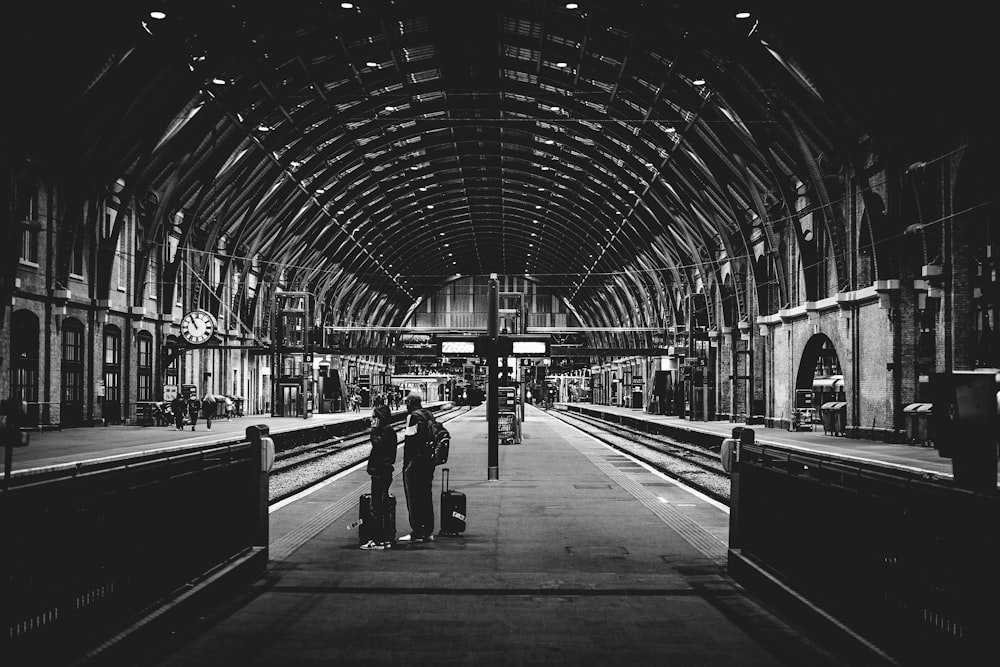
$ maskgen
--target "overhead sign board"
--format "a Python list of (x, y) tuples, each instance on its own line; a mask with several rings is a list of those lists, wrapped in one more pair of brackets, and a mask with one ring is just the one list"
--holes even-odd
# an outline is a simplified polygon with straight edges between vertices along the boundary
[(443, 339), (439, 341), (440, 349), (440, 356), (454, 355), (459, 356), (474, 356), (476, 351), (475, 348), (476, 345), (475, 340), (471, 338), (467, 340)]
[(475, 351), (475, 341), (442, 341), (442, 352), (446, 354), (457, 354), (472, 355)]
[(548, 355), (549, 351), (547, 341), (539, 340), (522, 340), (514, 339), (512, 342), (512, 352), (514, 356), (534, 356), (543, 357)]

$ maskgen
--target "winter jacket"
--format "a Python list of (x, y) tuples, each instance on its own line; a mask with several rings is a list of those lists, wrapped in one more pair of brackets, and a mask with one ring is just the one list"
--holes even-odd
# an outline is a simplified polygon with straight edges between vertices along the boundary
[(391, 412), (389, 408), (383, 405), (375, 408), (372, 417), (372, 428), (370, 436), (372, 447), (367, 466), (367, 471), (370, 475), (391, 476), (396, 458), (397, 442), (397, 436), (391, 425)]
[(421, 408), (408, 413), (406, 422), (404, 446), (404, 463), (416, 462), (421, 463), (430, 463), (429, 455), (430, 434), (428, 423), (434, 416), (425, 409)]

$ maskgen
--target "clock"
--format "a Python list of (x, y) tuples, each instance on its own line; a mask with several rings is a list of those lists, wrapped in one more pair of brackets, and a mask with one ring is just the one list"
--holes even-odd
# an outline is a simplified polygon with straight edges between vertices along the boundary
[(189, 312), (184, 315), (180, 323), (180, 332), (183, 338), (188, 342), (196, 345), (205, 343), (215, 333), (217, 326), (216, 321), (213, 315), (206, 311), (198, 309)]

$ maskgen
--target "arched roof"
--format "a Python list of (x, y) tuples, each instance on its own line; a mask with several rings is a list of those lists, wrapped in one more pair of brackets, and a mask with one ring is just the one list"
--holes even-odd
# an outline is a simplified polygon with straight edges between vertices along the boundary
[[(733, 264), (757, 257), (775, 227), (795, 219), (805, 183), (814, 189), (820, 174), (861, 166), (859, 147), (874, 139), (884, 153), (905, 161), (903, 147), (929, 118), (947, 113), (938, 100), (900, 120), (906, 96), (864, 97), (879, 87), (871, 60), (892, 53), (885, 31), (898, 23), (885, 9), (805, 15), (801, 3), (752, 11), (730, 2), (627, 0), (549, 1), (307, 0), (289, 3), (168, 1), (36, 4), (15, 22), (26, 30), (16, 44), (34, 51), (14, 81), (25, 93), (16, 145), (99, 185), (124, 174), (136, 192), (157, 191), (160, 225), (179, 210), (205, 250), (224, 237), (226, 253), (276, 267), (292, 283), (359, 313), (372, 325), (399, 324), (415, 303), (458, 275), (519, 274), (551, 287), (591, 324), (665, 325), (679, 295), (722, 284)], [(814, 216), (834, 248), (845, 248), (843, 216), (827, 193), (813, 191)], [(847, 286), (846, 253), (833, 252), (838, 285)], [(909, 72), (895, 53), (886, 76)], [(778, 266), (773, 277), (781, 294), (785, 278)]]

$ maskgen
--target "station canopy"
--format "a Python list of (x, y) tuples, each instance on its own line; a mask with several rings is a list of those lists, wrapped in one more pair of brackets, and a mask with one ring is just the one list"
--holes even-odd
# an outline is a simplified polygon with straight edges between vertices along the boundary
[(918, 102), (911, 69), (931, 60), (919, 50), (898, 54), (887, 36), (913, 33), (873, 2), (862, 13), (834, 4), (820, 10), (803, 3), (760, 3), (760, 9), (722, 1), (389, 0), (264, 2), (165, 1), (153, 2), (21, 3), (7, 23), (8, 103), (16, 116), (5, 132), (13, 149), (60, 170), (67, 182), (104, 188), (121, 177), (133, 196), (155, 191), (159, 225), (174, 226), (193, 249), (223, 248), (226, 256), (276, 268), (266, 275), (330, 299), (347, 297), (370, 325), (401, 325), (419, 302), (456, 278), (493, 274), (524, 276), (565, 299), (587, 326), (667, 326), (683, 294), (714, 290), (729, 276), (748, 282), (753, 263), (771, 250), (773, 230), (798, 215), (803, 184), (842, 173), (868, 141), (886, 154), (941, 123), (946, 106), (936, 94)]

